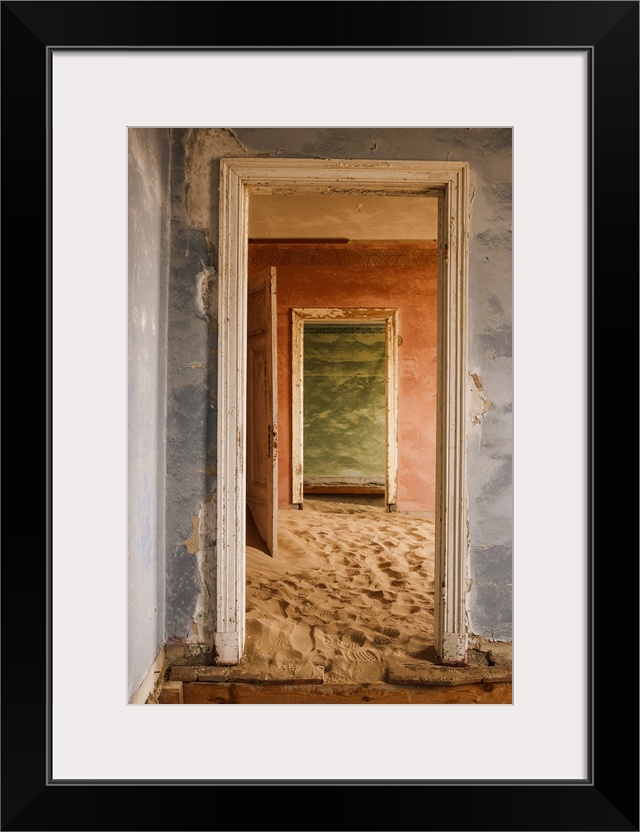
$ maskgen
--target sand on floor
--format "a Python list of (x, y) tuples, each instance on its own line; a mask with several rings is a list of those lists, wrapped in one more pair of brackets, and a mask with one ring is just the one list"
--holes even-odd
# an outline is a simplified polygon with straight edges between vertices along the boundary
[(252, 673), (267, 674), (273, 679), (323, 677), (327, 683), (385, 682), (388, 660), (432, 660), (433, 654), (434, 568), (434, 517), (386, 512), (383, 506), (326, 496), (306, 499), (304, 510), (279, 510), (278, 551), (276, 559), (265, 553), (265, 547), (249, 515), (247, 526), (247, 550), (246, 641), (242, 667)]

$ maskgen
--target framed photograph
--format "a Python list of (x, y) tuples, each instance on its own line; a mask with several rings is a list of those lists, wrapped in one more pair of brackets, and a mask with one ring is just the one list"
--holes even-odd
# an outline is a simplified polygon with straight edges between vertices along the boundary
[[(44, 536), (28, 560), (4, 555), (5, 667), (2, 829), (299, 829), (638, 830), (637, 689), (629, 683), (629, 646), (637, 654), (637, 541), (630, 548), (619, 462), (628, 445), (612, 446), (624, 423), (618, 403), (629, 386), (629, 333), (637, 333), (638, 2), (285, 4), (273, 3), (3, 3), (2, 8), (4, 63), (5, 276), (24, 272), (23, 253), (36, 251), (37, 273), (45, 278), (46, 414)], [(164, 566), (175, 576), (175, 598), (137, 604), (127, 617), (127, 524), (143, 536), (153, 530), (128, 497), (127, 375), (137, 371), (128, 361), (127, 222), (132, 191), (126, 189), (130, 131), (183, 131), (186, 156), (195, 167), (212, 132), (225, 148), (227, 168), (199, 170), (203, 190), (224, 194), (232, 175), (259, 183), (258, 166), (292, 157), (302, 167), (332, 159), (363, 159), (364, 136), (373, 159), (379, 141), (398, 160), (411, 159), (411, 139), (442, 149), (438, 163), (455, 166), (470, 148), (468, 135), (482, 135), (485, 166), (474, 169), (469, 198), (502, 165), (499, 138), (508, 134), (513, 164), (513, 263), (506, 265), (487, 231), (485, 261), (470, 264), (474, 280), (497, 281), (494, 270), (513, 271), (513, 503), (505, 496), (505, 513), (513, 522), (513, 587), (506, 598), (499, 574), (494, 574), (492, 603), (503, 597), (505, 629), (491, 632), (496, 641), (513, 641), (513, 695), (511, 703), (307, 705), (245, 703), (245, 708), (137, 708), (130, 698), (146, 668), (134, 666), (138, 645), (170, 609), (174, 631), (180, 634), (182, 602), (193, 595), (190, 564), (205, 523)], [(371, 299), (362, 315), (343, 314), (341, 338), (354, 323), (373, 358), (375, 337), (391, 353), (398, 340), (395, 311)], [(170, 269), (202, 248), (202, 318), (184, 329), (206, 325), (207, 300), (225, 266), (207, 260), (202, 233), (175, 236)], [(179, 345), (167, 358), (169, 394), (188, 409), (188, 374), (207, 372), (208, 355), (183, 360)], [(494, 436), (497, 454), (470, 448), (476, 482), (494, 493), (507, 438)], [(220, 219), (202, 194), (186, 189), (191, 228), (217, 229)], [(304, 320), (331, 327), (314, 333), (319, 356), (334, 320), (308, 309), (318, 304), (295, 304), (294, 331), (304, 333)], [(383, 472), (370, 475), (366, 487), (382, 487), (389, 504), (409, 497), (394, 483), (388, 450)], [(169, 144), (148, 154), (161, 173), (180, 163)], [(139, 304), (135, 322), (153, 336), (166, 323)], [(484, 414), (482, 379), (471, 374), (480, 448)], [(385, 407), (394, 399), (395, 358), (380, 377)], [(220, 322), (220, 343), (231, 350), (242, 318)], [(26, 581), (37, 589), (27, 616), (15, 606)], [(233, 442), (220, 442), (214, 445), (233, 471)], [(595, 426), (610, 443), (595, 464)], [(350, 489), (364, 477), (354, 464), (340, 485)], [(472, 615), (487, 628), (491, 619), (480, 597)], [(460, 643), (443, 637), (438, 644), (455, 660)], [(504, 299), (494, 292), (492, 311), (499, 330)], [(155, 446), (144, 451), (159, 468), (168, 463)], [(485, 495), (479, 485), (471, 494), (472, 514)], [(220, 656), (235, 649), (231, 636), (216, 646)], [(311, 487), (333, 474), (319, 467), (312, 477)], [(138, 418), (151, 418), (150, 395)], [(159, 256), (151, 244), (139, 263)], [(235, 435), (231, 418), (216, 428)], [(214, 588), (222, 607), (233, 597)], [(186, 427), (175, 423), (175, 448)], [(154, 512), (174, 511), (157, 499)], [(633, 746), (623, 763), (619, 745)], [(170, 799), (149, 789), (167, 786)], [(135, 199), (157, 199), (153, 188)], [(218, 476), (203, 464), (202, 478)]]

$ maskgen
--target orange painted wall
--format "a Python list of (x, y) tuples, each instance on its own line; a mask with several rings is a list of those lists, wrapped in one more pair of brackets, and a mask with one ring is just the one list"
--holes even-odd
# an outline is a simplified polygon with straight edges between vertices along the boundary
[(271, 266), (277, 267), (279, 474), (279, 504), (287, 507), (291, 502), (291, 308), (296, 307), (392, 307), (398, 308), (398, 331), (403, 343), (398, 347), (398, 511), (435, 511), (436, 350), (437, 338), (437, 253), (434, 244), (359, 243), (333, 244), (249, 243), (249, 273)]

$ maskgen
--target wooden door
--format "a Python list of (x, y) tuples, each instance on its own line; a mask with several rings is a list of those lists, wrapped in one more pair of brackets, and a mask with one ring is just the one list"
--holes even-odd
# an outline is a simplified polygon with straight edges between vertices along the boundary
[(274, 558), (277, 554), (277, 399), (276, 316), (276, 269), (272, 267), (249, 277), (247, 320), (247, 424), (246, 479), (247, 503), (260, 534), (264, 540), (269, 552)]

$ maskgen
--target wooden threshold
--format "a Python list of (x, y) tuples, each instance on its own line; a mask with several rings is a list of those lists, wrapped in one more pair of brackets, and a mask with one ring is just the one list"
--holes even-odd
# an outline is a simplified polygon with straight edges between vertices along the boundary
[(369, 494), (380, 495), (385, 495), (385, 487), (375, 486), (325, 486), (316, 485), (312, 486), (304, 486), (303, 491), (304, 494), (356, 494), (365, 495)]
[(406, 661), (390, 658), (385, 663), (384, 681), (339, 683), (325, 680), (325, 668), (319, 664), (304, 666), (296, 677), (254, 672), (249, 668), (208, 665), (192, 665), (172, 666), (167, 673), (157, 701), (162, 704), (512, 704), (512, 672), (509, 666), (446, 666), (424, 661)]
[(171, 689), (159, 697), (160, 704), (389, 704), (512, 704), (512, 683), (485, 683), (430, 687), (421, 685), (416, 686), (380, 684), (262, 684), (206, 682), (170, 682)]
[(351, 242), (348, 238), (299, 238), (248, 238), (249, 245), (278, 245), (282, 244), (305, 245), (324, 245), (347, 244)]

